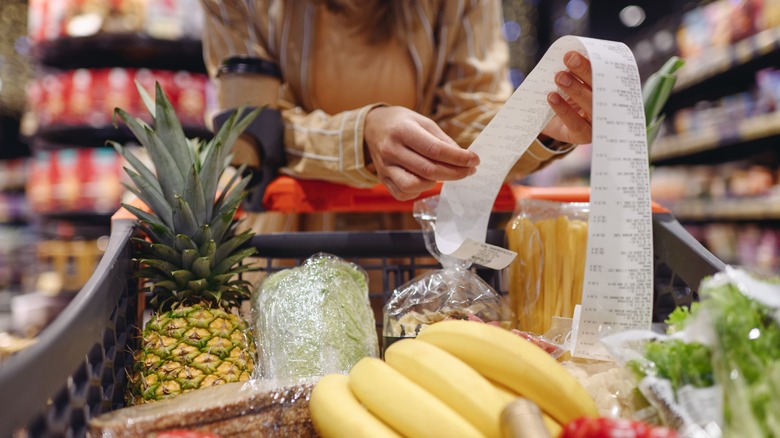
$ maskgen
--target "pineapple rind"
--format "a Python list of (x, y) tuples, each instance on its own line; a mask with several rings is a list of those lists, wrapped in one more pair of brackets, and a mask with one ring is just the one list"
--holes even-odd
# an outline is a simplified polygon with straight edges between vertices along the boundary
[(131, 396), (135, 404), (173, 397), (189, 390), (225, 383), (248, 380), (254, 369), (254, 344), (248, 330), (248, 324), (239, 316), (220, 309), (209, 309), (199, 306), (176, 309), (159, 315), (154, 315), (144, 329), (143, 340), (145, 347), (137, 352), (135, 359), (137, 373), (131, 379)]

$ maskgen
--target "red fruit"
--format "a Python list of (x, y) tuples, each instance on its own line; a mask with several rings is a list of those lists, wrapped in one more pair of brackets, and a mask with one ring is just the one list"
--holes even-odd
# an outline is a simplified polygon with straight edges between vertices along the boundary
[(678, 438), (677, 433), (673, 430), (668, 428), (651, 426), (641, 422), (623, 419), (601, 418), (578, 418), (568, 423), (565, 427), (560, 438)]

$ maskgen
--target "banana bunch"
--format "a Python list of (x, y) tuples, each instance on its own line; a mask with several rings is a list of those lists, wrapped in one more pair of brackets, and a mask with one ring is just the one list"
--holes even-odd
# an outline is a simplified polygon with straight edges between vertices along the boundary
[(313, 389), (310, 401), (311, 418), (316, 429), (324, 438), (349, 436), (356, 437), (501, 437), (501, 414), (508, 405), (518, 397), (524, 397), (536, 403), (544, 413), (544, 422), (551, 436), (559, 436), (563, 425), (575, 418), (598, 416), (595, 404), (583, 387), (563, 366), (541, 349), (528, 341), (500, 327), (470, 321), (452, 320), (433, 324), (422, 330), (416, 339), (405, 339), (394, 343), (385, 351), (385, 360), (367, 357), (359, 361), (347, 375), (329, 375), (322, 378)]

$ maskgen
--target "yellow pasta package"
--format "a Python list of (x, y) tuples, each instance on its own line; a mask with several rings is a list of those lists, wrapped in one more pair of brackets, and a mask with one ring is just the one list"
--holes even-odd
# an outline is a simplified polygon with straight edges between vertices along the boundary
[(508, 292), (510, 305), (515, 315), (515, 323), (520, 330), (543, 335), (550, 329), (554, 317), (572, 318), (575, 305), (581, 303), (588, 230), (588, 203), (578, 202), (561, 202), (533, 199), (520, 199), (514, 217), (506, 224), (506, 240), (507, 248), (517, 253), (517, 257), (508, 268)]

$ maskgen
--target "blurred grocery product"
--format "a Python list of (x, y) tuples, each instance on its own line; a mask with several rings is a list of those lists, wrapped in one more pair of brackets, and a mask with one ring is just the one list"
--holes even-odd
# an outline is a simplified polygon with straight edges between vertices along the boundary
[(0, 363), (12, 355), (36, 343), (34, 339), (12, 335), (6, 332), (0, 331)]
[(213, 109), (215, 100), (209, 78), (204, 74), (176, 71), (123, 68), (116, 67), (99, 69), (81, 69), (45, 74), (31, 81), (28, 87), (28, 100), (37, 130), (28, 134), (33, 136), (36, 131), (46, 132), (65, 127), (81, 127), (104, 128), (112, 125), (114, 108), (120, 107), (148, 122), (150, 118), (135, 88), (135, 82), (142, 84), (149, 92), (153, 92), (154, 82), (162, 84), (183, 124), (192, 127), (205, 126), (205, 113)]
[(160, 39), (199, 39), (202, 28), (202, 14), (197, 0), (30, 0), (29, 5), (29, 35), (35, 43), (50, 41), (66, 37), (74, 38), (105, 34), (126, 34), (137, 33)]
[(37, 151), (32, 160), (30, 168), (30, 178), (27, 182), (27, 196), (31, 209), (37, 213), (86, 213), (90, 212), (106, 214), (115, 211), (119, 206), (120, 199), (124, 190), (120, 182), (124, 161), (114, 150), (103, 148), (83, 148), (79, 149), (63, 149), (47, 151)]
[[(114, 108), (120, 107), (150, 123), (151, 119), (134, 88), (137, 82), (151, 92), (156, 82), (163, 84), (190, 137), (207, 137), (206, 116), (214, 105), (213, 91), (203, 68), (201, 37), (203, 18), (198, 0), (31, 0), (20, 11), (12, 5), (1, 5), (4, 26), (18, 18), (27, 25), (17, 36), (10, 30), (0, 42), (14, 37), (12, 44), (2, 44), (3, 76), (0, 80), (0, 113), (5, 117), (6, 91), (25, 90), (26, 105), (19, 105), (15, 134), (28, 145), (28, 158), (3, 161), (5, 151), (0, 156), (0, 238), (9, 227), (9, 238), (0, 240), (0, 290), (11, 296), (15, 333), (36, 335), (63, 307), (63, 302), (82, 289), (95, 270), (106, 247), (110, 215), (119, 208), (129, 178), (121, 171), (126, 162), (114, 149), (105, 146), (109, 138), (134, 147), (129, 129), (114, 126)], [(31, 80), (18, 84), (5, 74), (28, 77), (16, 65), (18, 56), (24, 58), (31, 72)], [(0, 135), (0, 147), (11, 149), (12, 143)], [(4, 120), (0, 134), (10, 134)], [(17, 233), (22, 226), (30, 231)]]

